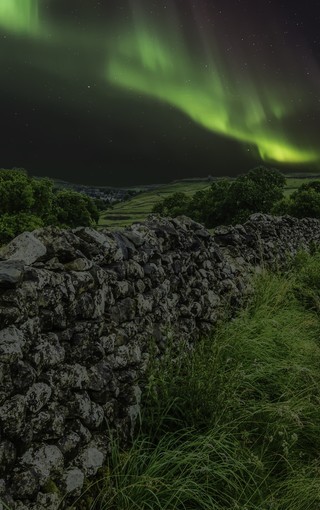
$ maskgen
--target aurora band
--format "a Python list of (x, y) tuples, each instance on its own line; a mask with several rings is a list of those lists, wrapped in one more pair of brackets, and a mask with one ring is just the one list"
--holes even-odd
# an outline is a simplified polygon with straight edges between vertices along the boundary
[[(238, 76), (233, 68), (225, 63), (218, 45), (211, 35), (203, 46), (202, 55), (192, 49), (181, 30), (179, 23), (170, 21), (166, 27), (153, 26), (151, 20), (147, 20), (141, 13), (134, 18), (133, 26), (119, 34), (114, 40), (107, 65), (106, 76), (109, 83), (132, 92), (147, 95), (170, 105), (185, 113), (194, 121), (210, 131), (238, 140), (256, 149), (262, 160), (283, 163), (313, 163), (320, 162), (320, 146), (316, 147), (309, 142), (304, 133), (297, 133), (296, 127), (290, 130), (293, 118), (301, 97), (306, 97), (302, 89), (289, 83), (273, 83), (255, 79), (253, 70), (248, 69), (248, 77)], [(310, 107), (302, 103), (299, 108)]]

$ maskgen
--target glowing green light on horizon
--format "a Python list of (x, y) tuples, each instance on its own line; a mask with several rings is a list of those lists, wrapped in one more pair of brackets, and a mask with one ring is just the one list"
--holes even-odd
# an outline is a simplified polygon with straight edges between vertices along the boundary
[(13, 32), (19, 34), (29, 34), (36, 37), (40, 32), (39, 11), (39, 0), (0, 0), (0, 26)]
[(273, 84), (256, 82), (252, 74), (245, 80), (236, 76), (222, 61), (216, 47), (211, 56), (206, 55), (208, 64), (204, 67), (199, 65), (199, 55), (192, 55), (183, 42), (177, 26), (174, 35), (167, 34), (160, 36), (158, 30), (148, 27), (143, 19), (136, 25), (134, 30), (117, 39), (109, 60), (107, 70), (107, 78), (110, 83), (124, 89), (149, 96), (171, 105), (183, 112), (206, 129), (257, 147), (258, 153), (263, 160), (289, 163), (320, 162), (320, 148), (311, 146), (303, 140), (297, 140), (297, 133), (292, 134), (286, 125), (286, 120), (295, 113), (294, 102), (288, 100), (289, 92), (296, 97), (303, 96), (303, 91), (291, 88), (289, 84), (282, 84), (277, 87)]

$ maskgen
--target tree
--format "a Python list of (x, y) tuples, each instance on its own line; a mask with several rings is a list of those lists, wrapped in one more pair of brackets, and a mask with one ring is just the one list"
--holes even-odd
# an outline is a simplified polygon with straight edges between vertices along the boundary
[(191, 200), (185, 193), (179, 192), (175, 192), (175, 193), (167, 197), (158, 203), (153, 207), (152, 212), (159, 214), (163, 216), (169, 216), (174, 217), (186, 214)]
[(37, 216), (31, 213), (24, 212), (20, 212), (15, 214), (10, 214), (6, 213), (0, 216), (0, 245), (7, 243), (12, 239), (21, 233), (27, 231), (32, 231), (36, 229), (44, 226), (43, 220)]
[(31, 213), (35, 200), (33, 193), (32, 183), (25, 170), (20, 169), (14, 170), (8, 170), (0, 169), (0, 214), (15, 214), (24, 211)]
[(84, 194), (68, 190), (62, 190), (55, 194), (53, 205), (58, 223), (62, 226), (75, 228), (79, 226), (93, 226), (99, 221), (99, 211), (91, 198)]
[(180, 214), (186, 214), (196, 221), (204, 224), (208, 229), (223, 224), (233, 224), (246, 221), (250, 215), (256, 212), (266, 213), (270, 212), (275, 203), (283, 197), (283, 191), (285, 184), (285, 177), (276, 170), (263, 167), (258, 167), (248, 172), (248, 174), (241, 176), (234, 180), (224, 180), (214, 181), (209, 190), (202, 190), (194, 194), (191, 200), (184, 193), (176, 193), (165, 199), (154, 207), (153, 211), (165, 216), (176, 216)]
[(46, 223), (52, 215), (52, 209), (54, 197), (53, 191), (53, 187), (54, 183), (50, 179), (45, 178), (45, 179), (31, 179), (34, 201), (32, 208), (33, 213), (37, 215), (43, 219)]
[(231, 202), (236, 205), (235, 216), (243, 216), (258, 212), (266, 213), (270, 212), (275, 203), (283, 197), (283, 192), (286, 181), (285, 177), (278, 170), (272, 169), (268, 169), (262, 166), (260, 166), (251, 170), (245, 175), (238, 177), (233, 183), (231, 189)]
[(224, 222), (229, 220), (229, 215), (230, 211), (228, 202), (227, 200), (231, 184), (231, 181), (225, 180), (221, 180), (213, 182), (209, 190), (201, 190), (195, 193), (190, 204), (189, 211), (190, 217), (199, 222), (204, 224), (208, 228), (221, 224)]
[(320, 189), (318, 192), (315, 187), (312, 187), (301, 189), (302, 187), (292, 194), (291, 201), (289, 208), (289, 214), (298, 218), (311, 217), (316, 218), (320, 218)]
[(320, 182), (318, 181), (310, 181), (310, 182), (302, 184), (298, 189), (297, 192), (308, 191), (313, 190), (317, 192), (318, 193), (320, 193)]
[(6, 170), (2, 169), (0, 173), (0, 244), (8, 242), (17, 235), (25, 231), (31, 231), (37, 228), (49, 225), (54, 225), (68, 227), (88, 226), (95, 225), (99, 219), (99, 212), (93, 200), (89, 197), (83, 194), (72, 191), (65, 191), (55, 192), (53, 180), (45, 179), (35, 179), (28, 176), (27, 172), (23, 169)]

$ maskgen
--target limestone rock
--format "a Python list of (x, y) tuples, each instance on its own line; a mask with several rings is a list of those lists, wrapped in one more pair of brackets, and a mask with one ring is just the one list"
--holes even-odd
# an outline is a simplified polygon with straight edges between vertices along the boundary
[(20, 461), (21, 468), (32, 470), (37, 476), (41, 487), (49, 478), (53, 474), (61, 474), (64, 466), (64, 459), (62, 454), (58, 447), (53, 445), (43, 445), (39, 447), (34, 446), (27, 450), (22, 457)]
[(0, 429), (10, 438), (18, 437), (23, 430), (25, 422), (25, 415), (26, 411), (25, 402), (25, 398), (21, 395), (16, 395), (5, 402), (0, 408)]
[(18, 260), (10, 260), (6, 261), (0, 261), (0, 289), (10, 288), (14, 288), (21, 282), (23, 274), (24, 268), (24, 263)]
[(71, 493), (75, 496), (79, 496), (84, 482), (84, 473), (78, 468), (74, 467), (70, 468), (63, 473), (60, 484), (62, 489), (65, 494), (69, 494)]
[(7, 245), (0, 249), (0, 257), (7, 260), (17, 260), (22, 261), (26, 265), (30, 265), (39, 260), (46, 255), (47, 251), (45, 245), (30, 232), (25, 232), (20, 234)]
[(93, 443), (89, 445), (85, 448), (82, 451), (75, 460), (75, 464), (80, 467), (81, 471), (82, 469), (87, 476), (92, 476), (97, 473), (98, 469), (102, 467), (105, 460), (105, 453)]
[(44, 383), (39, 382), (32, 385), (29, 389), (26, 395), (26, 408), (33, 413), (38, 413), (41, 409), (41, 408), (45, 406), (49, 400), (51, 396), (52, 390), (48, 385)]

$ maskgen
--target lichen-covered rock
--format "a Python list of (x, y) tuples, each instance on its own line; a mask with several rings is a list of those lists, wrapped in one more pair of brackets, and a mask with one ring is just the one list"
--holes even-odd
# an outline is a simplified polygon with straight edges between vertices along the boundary
[(39, 490), (40, 486), (39, 482), (40, 476), (37, 472), (32, 469), (27, 469), (25, 470), (20, 470), (14, 473), (10, 489), (11, 494), (18, 499), (34, 498), (33, 497)]
[(89, 260), (85, 258), (78, 258), (74, 260), (65, 264), (64, 266), (66, 270), (73, 271), (85, 271), (91, 269), (93, 265), (92, 261)]
[(84, 448), (74, 461), (77, 466), (84, 472), (86, 476), (92, 476), (96, 474), (99, 469), (103, 466), (106, 457), (106, 453), (93, 442), (93, 443)]
[(61, 501), (61, 497), (59, 494), (53, 493), (45, 493), (39, 492), (37, 496), (36, 503), (36, 504), (32, 506), (32, 510), (43, 510), (47, 509), (52, 510), (58, 510), (60, 506)]
[(25, 232), (19, 235), (8, 244), (0, 249), (0, 257), (7, 260), (16, 260), (23, 261), (25, 265), (30, 265), (45, 256), (47, 251), (45, 245), (39, 240), (30, 232)]
[(0, 475), (5, 475), (7, 470), (13, 465), (16, 459), (16, 449), (14, 445), (11, 441), (5, 440), (1, 442), (0, 443)]
[(34, 472), (37, 476), (41, 487), (42, 487), (52, 474), (56, 474), (61, 475), (64, 467), (64, 458), (59, 448), (53, 445), (43, 445), (39, 447), (34, 446), (27, 450), (21, 458), (20, 461), (20, 466), (24, 471), (27, 470)]
[(7, 362), (13, 362), (20, 358), (21, 359), (23, 355), (23, 348), (25, 343), (25, 339), (22, 331), (15, 326), (8, 326), (10, 327), (0, 330), (0, 361)]
[(95, 365), (90, 368), (87, 373), (88, 377), (88, 380), (86, 384), (87, 389), (95, 391), (100, 391), (106, 388), (108, 384), (112, 379), (112, 369), (109, 363), (103, 361)]
[(85, 477), (83, 472), (78, 468), (74, 467), (70, 468), (64, 472), (61, 478), (60, 486), (64, 494), (68, 494), (72, 493), (75, 497), (80, 495), (84, 482)]
[[(35, 382), (37, 375), (36, 370), (27, 362), (19, 359), (11, 364), (10, 363), (11, 376), (13, 384), (17, 391), (24, 392), (28, 388)], [(1, 382), (1, 376), (0, 378), (0, 384)]]
[(59, 448), (63, 454), (74, 451), (79, 445), (80, 444), (82, 439), (80, 435), (77, 433), (73, 431), (72, 431), (60, 439), (59, 440), (57, 444)]
[(0, 261), (0, 289), (7, 289), (16, 288), (22, 280), (24, 271), (24, 264), (22, 261), (10, 260), (5, 261)]
[(53, 333), (48, 333), (46, 334), (42, 334), (34, 348), (31, 354), (31, 358), (33, 362), (37, 367), (42, 368), (52, 367), (60, 364), (64, 361), (65, 357), (65, 349), (60, 343), (57, 335)]
[(20, 395), (16, 395), (5, 402), (0, 408), (0, 428), (3, 432), (9, 438), (19, 438), (21, 432), (23, 431), (25, 423), (26, 408), (24, 396)]
[(49, 400), (51, 396), (52, 390), (47, 384), (39, 382), (32, 385), (26, 394), (26, 398), (25, 400), (27, 409), (33, 413), (37, 413), (46, 405)]
[(103, 408), (98, 404), (92, 401), (91, 400), (87, 392), (83, 392), (82, 394), (78, 393), (74, 393), (74, 398), (69, 403), (70, 416), (79, 417), (84, 424), (91, 429), (98, 429), (102, 423), (104, 418)]

